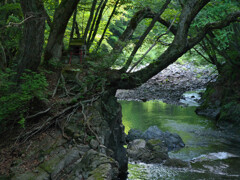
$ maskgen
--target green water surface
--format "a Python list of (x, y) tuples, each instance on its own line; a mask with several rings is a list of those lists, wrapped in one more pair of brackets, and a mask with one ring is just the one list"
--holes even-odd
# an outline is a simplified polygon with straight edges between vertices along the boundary
[[(127, 134), (129, 130), (133, 128), (138, 130), (145, 131), (148, 127), (156, 125), (163, 131), (167, 131), (179, 134), (183, 140), (186, 146), (182, 149), (178, 151), (169, 153), (169, 157), (189, 161), (201, 155), (211, 153), (225, 152), (232, 153), (236, 155), (240, 155), (240, 150), (239, 141), (234, 141), (233, 137), (217, 130), (213, 121), (195, 114), (195, 107), (184, 107), (175, 105), (171, 105), (158, 101), (139, 102), (135, 101), (119, 101), (122, 106), (123, 122), (125, 127), (125, 131)], [(220, 168), (221, 170), (210, 172), (212, 171), (206, 172), (205, 168), (198, 171), (191, 169), (186, 170), (186, 169), (177, 170), (159, 165), (147, 165), (142, 163), (138, 164), (132, 163), (129, 164), (130, 179), (186, 179), (186, 178), (190, 179), (194, 177), (194, 179), (208, 179), (214, 177), (211, 179), (240, 179), (240, 169), (238, 172), (238, 168), (240, 164), (240, 158), (231, 159), (231, 165), (226, 160), (214, 161), (215, 164), (210, 169)], [(226, 167), (228, 168), (223, 171), (221, 167)], [(226, 175), (226, 171), (233, 173)]]

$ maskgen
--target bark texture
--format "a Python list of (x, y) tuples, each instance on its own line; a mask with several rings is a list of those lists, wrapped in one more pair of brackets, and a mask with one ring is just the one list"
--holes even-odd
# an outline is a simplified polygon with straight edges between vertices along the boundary
[(46, 20), (44, 7), (43, 5), (43, 1), (39, 0), (22, 0), (20, 1), (22, 10), (24, 15), (24, 18), (27, 19), (24, 23), (24, 31), (22, 43), (19, 63), (17, 68), (19, 77), (22, 73), (23, 73), (25, 69), (29, 69), (33, 71), (36, 71), (41, 61), (41, 57), (42, 53), (44, 40), (45, 20)]
[(48, 61), (53, 58), (58, 60), (60, 59), (62, 55), (63, 41), (64, 34), (69, 20), (73, 13), (76, 8), (76, 7), (79, 2), (79, 0), (72, 0), (70, 1), (66, 0), (62, 0), (60, 4), (56, 10), (54, 14), (54, 18), (52, 24), (51, 31), (50, 29), (50, 34), (48, 39), (48, 43), (45, 49), (45, 53), (44, 58), (45, 61)]

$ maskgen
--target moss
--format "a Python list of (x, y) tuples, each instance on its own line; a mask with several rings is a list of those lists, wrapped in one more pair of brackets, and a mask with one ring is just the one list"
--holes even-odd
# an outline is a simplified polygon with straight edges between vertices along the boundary
[(109, 179), (112, 175), (111, 171), (112, 172), (113, 171), (111, 166), (108, 162), (107, 164), (101, 164), (98, 168), (94, 169), (90, 174), (92, 175), (87, 179), (90, 180), (102, 180)]
[(240, 104), (238, 102), (234, 101), (233, 101), (229, 103), (228, 103), (223, 106), (222, 105), (220, 116), (219, 121), (228, 121), (234, 123), (238, 123), (239, 125), (240, 121)]
[(157, 148), (158, 149), (162, 149), (163, 144), (161, 140), (159, 139), (150, 139), (147, 143), (147, 147), (151, 150), (153, 150)]
[(162, 144), (162, 141), (158, 139), (152, 139), (147, 142), (153, 145), (157, 145)]
[(49, 160), (44, 162), (45, 163), (40, 164), (40, 166), (38, 166), (44, 170), (49, 173), (53, 172), (54, 169), (58, 164), (61, 160), (60, 157), (57, 156)]

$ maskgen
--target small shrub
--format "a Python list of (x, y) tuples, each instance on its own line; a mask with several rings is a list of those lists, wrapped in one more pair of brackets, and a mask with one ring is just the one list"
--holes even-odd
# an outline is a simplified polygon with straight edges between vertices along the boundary
[(20, 86), (13, 80), (16, 75), (17, 74), (13, 71), (7, 68), (6, 72), (0, 72), (0, 133), (5, 130), (8, 124), (12, 124), (17, 122), (22, 122), (21, 119), (24, 119), (23, 116), (27, 111), (28, 113), (29, 105), (30, 101), (34, 98), (40, 99), (40, 100), (44, 99), (44, 93), (48, 85), (44, 75), (33, 72), (27, 70), (22, 76)]

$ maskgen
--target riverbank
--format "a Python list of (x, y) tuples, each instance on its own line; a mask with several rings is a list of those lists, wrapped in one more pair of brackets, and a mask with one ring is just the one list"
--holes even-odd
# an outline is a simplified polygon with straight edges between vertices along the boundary
[(191, 63), (185, 64), (182, 65), (178, 63), (174, 63), (149, 80), (144, 84), (139, 87), (132, 90), (118, 90), (116, 96), (120, 100), (146, 101), (153, 100), (161, 100), (166, 103), (171, 104), (182, 104), (179, 102), (184, 92), (193, 90), (206, 88), (207, 84), (216, 80), (217, 76), (216, 72), (213, 68), (205, 66), (198, 67)]
[(120, 101), (122, 106), (123, 118), (126, 134), (131, 129), (137, 129), (143, 132), (147, 130), (148, 127), (157, 125), (163, 132), (177, 133), (182, 139), (186, 146), (180, 150), (168, 152), (169, 158), (174, 160), (175, 163), (177, 158), (191, 165), (189, 166), (176, 166), (176, 165), (164, 160), (164, 163), (151, 164), (147, 164), (143, 161), (139, 162), (134, 159), (130, 160), (129, 165), (129, 174), (128, 179), (131, 180), (139, 179), (143, 180), (154, 179), (165, 179), (169, 180), (176, 179), (182, 180), (187, 179), (239, 179), (240, 175), (239, 171), (240, 157), (239, 149), (240, 139), (239, 135), (219, 130), (215, 125), (214, 121), (211, 121), (205, 117), (196, 115), (195, 111), (196, 107), (189, 106), (185, 107), (167, 104), (160, 101), (149, 101), (145, 102), (133, 101)]

